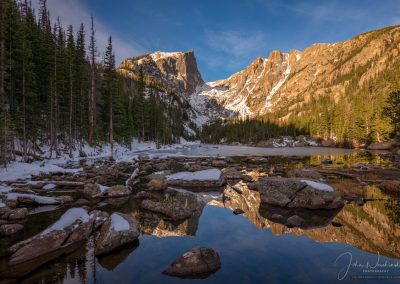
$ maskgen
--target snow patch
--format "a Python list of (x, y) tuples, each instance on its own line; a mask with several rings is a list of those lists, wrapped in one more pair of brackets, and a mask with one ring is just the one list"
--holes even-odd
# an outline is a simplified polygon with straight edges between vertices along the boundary
[(40, 196), (31, 194), (13, 193), (8, 193), (6, 197), (7, 200), (17, 200), (19, 197), (24, 198), (31, 199), (35, 201), (40, 204), (49, 205), (56, 204), (60, 203), (57, 200), (52, 197), (44, 196)]
[(130, 226), (128, 221), (123, 218), (123, 217), (116, 213), (113, 213), (110, 218), (111, 218), (111, 229), (115, 230), (116, 231), (126, 231), (130, 229)]
[(52, 190), (56, 188), (56, 185), (51, 183), (48, 184), (45, 185), (45, 187), (44, 185), (42, 189), (47, 190)]
[(42, 232), (41, 235), (44, 235), (54, 231), (61, 230), (62, 230), (71, 225), (75, 222), (79, 220), (83, 223), (85, 223), (89, 221), (90, 217), (88, 213), (85, 209), (81, 208), (71, 208), (64, 213), (59, 220), (49, 227)]
[(301, 180), (301, 182), (303, 182), (312, 187), (318, 190), (324, 191), (331, 192), (335, 191), (332, 187), (326, 184), (316, 182), (308, 180)]
[(219, 180), (222, 174), (221, 170), (217, 169), (208, 169), (206, 170), (199, 171), (193, 172), (180, 172), (170, 175), (166, 176), (167, 181), (168, 180), (183, 180), (187, 181), (200, 180), (198, 181), (205, 180), (210, 181)]

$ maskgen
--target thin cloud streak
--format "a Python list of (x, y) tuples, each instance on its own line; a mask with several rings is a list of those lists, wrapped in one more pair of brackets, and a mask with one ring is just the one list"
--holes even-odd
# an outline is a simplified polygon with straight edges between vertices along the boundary
[(208, 45), (212, 48), (218, 51), (237, 57), (248, 56), (255, 52), (260, 50), (260, 47), (266, 46), (266, 41), (264, 36), (261, 32), (243, 33), (238, 32), (234, 31), (206, 31), (206, 36), (205, 38)]

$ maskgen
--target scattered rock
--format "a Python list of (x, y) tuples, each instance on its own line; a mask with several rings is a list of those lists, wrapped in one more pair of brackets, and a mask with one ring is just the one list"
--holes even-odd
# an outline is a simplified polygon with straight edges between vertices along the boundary
[(89, 184), (85, 184), (83, 192), (84, 195), (92, 199), (98, 198), (103, 196), (104, 193), (103, 193), (98, 184), (88, 183)]
[(72, 197), (68, 195), (62, 195), (60, 196), (56, 196), (58, 197), (54, 198), (62, 204), (69, 204), (73, 202), (74, 201), (73, 197)]
[(84, 240), (88, 238), (96, 226), (100, 226), (105, 220), (105, 215), (99, 211), (92, 211), (89, 216), (87, 210), (80, 208), (71, 208), (62, 215), (59, 220), (40, 233), (24, 241), (19, 242), (8, 248), (7, 253), (12, 254), (8, 263), (9, 266), (16, 265), (59, 250), (65, 249), (73, 244)]
[(184, 278), (188, 277), (193, 278), (206, 278), (221, 268), (221, 263), (219, 255), (213, 249), (209, 248), (199, 247), (201, 248), (194, 248), (189, 251), (185, 253), (181, 256), (174, 260), (170, 267), (166, 269), (163, 273), (168, 275), (181, 277)]
[(212, 162), (212, 166), (214, 167), (221, 168), (227, 167), (227, 162), (224, 160), (213, 160)]
[(105, 194), (106, 197), (120, 197), (129, 195), (131, 192), (127, 186), (121, 185), (116, 185), (107, 189), (106, 193)]
[(164, 178), (153, 178), (155, 179), (151, 179), (146, 185), (147, 190), (152, 191), (161, 191), (165, 190), (166, 186), (166, 182)]
[(24, 225), (20, 224), (4, 224), (0, 226), (0, 235), (7, 236), (9, 236), (17, 233), (24, 229)]
[(305, 220), (297, 215), (294, 215), (292, 216), (287, 219), (287, 227), (299, 227), (303, 224)]
[(234, 210), (233, 213), (235, 215), (239, 215), (245, 213), (242, 209), (238, 208)]
[(164, 196), (162, 200), (152, 201), (154, 200), (144, 200), (140, 203), (140, 207), (143, 209), (162, 214), (174, 220), (182, 220), (186, 219), (190, 217), (197, 211), (201, 211), (204, 206), (204, 202), (199, 201), (195, 195), (191, 193), (187, 193), (170, 190), (169, 193)]
[(324, 147), (335, 147), (336, 144), (335, 141), (328, 139), (329, 140), (324, 140), (321, 142), (321, 146)]
[(28, 212), (28, 209), (26, 208), (18, 208), (11, 210), (11, 211), (8, 216), (8, 219), (11, 220), (19, 220), (23, 219), (27, 216)]
[(213, 168), (213, 169), (204, 170), (195, 172), (180, 172), (170, 175), (166, 176), (167, 185), (180, 187), (190, 189), (194, 191), (205, 191), (214, 190), (223, 186), (226, 182), (222, 172), (218, 169)]
[(384, 180), (379, 186), (380, 189), (387, 192), (392, 192), (399, 193), (400, 191), (400, 181), (398, 180)]
[(288, 179), (278, 178), (262, 178), (255, 186), (260, 193), (261, 198), (261, 202), (274, 205), (291, 208), (323, 209), (335, 209), (343, 207), (344, 203), (339, 194), (331, 187), (325, 184), (315, 182), (307, 180)]
[(140, 226), (137, 220), (133, 217), (125, 214), (119, 213), (113, 213), (109, 218), (102, 226), (98, 237), (96, 241), (95, 254), (100, 255), (106, 254), (126, 244), (131, 243), (137, 240), (140, 234)]
[(333, 227), (342, 227), (343, 225), (341, 223), (334, 221), (332, 221), (331, 224)]
[(392, 140), (388, 141), (375, 143), (370, 144), (367, 148), (369, 150), (390, 150), (396, 145), (396, 141)]
[(74, 206), (81, 207), (81, 206), (90, 205), (90, 201), (80, 198), (82, 199), (78, 199), (74, 204)]

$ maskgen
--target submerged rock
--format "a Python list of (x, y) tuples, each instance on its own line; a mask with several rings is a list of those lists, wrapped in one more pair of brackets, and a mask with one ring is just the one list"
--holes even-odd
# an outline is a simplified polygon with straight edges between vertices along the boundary
[(328, 185), (308, 180), (287, 179), (273, 178), (263, 178), (254, 186), (260, 192), (261, 202), (268, 204), (285, 207), (292, 208), (323, 209), (335, 209), (343, 207), (344, 203), (337, 191)]
[(131, 243), (137, 240), (140, 234), (140, 226), (137, 220), (133, 217), (125, 214), (119, 213), (113, 213), (109, 218), (102, 226), (98, 237), (96, 241), (95, 254), (100, 255), (106, 254), (126, 244)]
[(184, 278), (201, 278), (205, 279), (213, 273), (220, 269), (221, 265), (219, 254), (212, 249), (208, 248), (201, 247), (199, 248), (194, 248), (185, 253), (181, 256), (174, 260), (170, 267), (166, 269), (163, 273), (168, 275), (181, 277)]

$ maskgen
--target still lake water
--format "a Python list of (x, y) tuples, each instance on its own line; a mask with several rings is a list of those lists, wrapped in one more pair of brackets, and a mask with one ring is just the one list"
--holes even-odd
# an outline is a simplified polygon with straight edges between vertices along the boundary
[[(377, 277), (387, 278), (381, 281), (396, 283), (400, 280), (400, 202), (380, 192), (376, 187), (370, 186), (367, 190), (367, 196), (391, 199), (384, 201), (370, 201), (361, 206), (348, 204), (342, 210), (322, 219), (308, 228), (290, 228), (270, 220), (271, 212), (267, 212), (253, 199), (232, 200), (231, 203), (218, 202), (204, 206), (201, 214), (180, 223), (170, 223), (158, 215), (141, 211), (133, 199), (129, 198), (118, 204), (106, 205), (102, 208), (110, 212), (118, 211), (133, 215), (139, 219), (144, 233), (139, 237), (139, 242), (125, 247), (105, 257), (95, 258), (93, 252), (93, 237), (73, 253), (50, 262), (21, 279), (24, 283), (201, 283), (354, 283), (356, 277), (362, 277), (359, 283), (378, 283)], [(162, 271), (167, 268), (174, 259), (190, 249), (199, 246), (211, 247), (220, 254), (222, 268), (206, 279), (182, 279), (163, 275)], [(359, 162), (366, 163), (386, 163), (378, 156), (361, 154), (351, 151), (334, 149), (328, 152), (317, 152), (303, 154), (310, 157), (297, 162), (301, 165), (319, 164), (323, 159), (333, 158), (335, 163), (343, 165)], [(22, 240), (42, 230), (60, 217), (66, 209), (32, 215), (28, 221)], [(208, 146), (207, 151), (195, 149), (182, 149), (196, 155), (222, 149)], [(245, 209), (245, 215), (234, 215), (231, 211), (239, 207)], [(230, 148), (221, 147), (225, 150), (220, 155), (230, 155)], [(2, 240), (0, 246), (3, 250), (10, 242)], [(297, 156), (293, 149), (287, 156)], [(242, 155), (247, 155), (248, 148), (243, 150)]]

